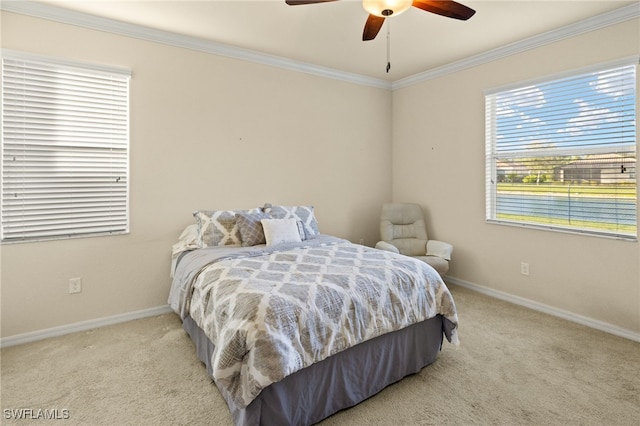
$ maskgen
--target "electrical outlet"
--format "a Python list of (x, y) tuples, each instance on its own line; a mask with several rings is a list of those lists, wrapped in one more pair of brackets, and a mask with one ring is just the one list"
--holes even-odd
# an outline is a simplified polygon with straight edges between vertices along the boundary
[(527, 276), (529, 275), (529, 264), (525, 262), (521, 262), (521, 274)]
[(69, 279), (69, 291), (68, 289), (69, 294), (81, 293), (82, 289), (82, 279), (78, 277), (79, 278), (73, 278)]
[(359, 243), (360, 245), (364, 245), (365, 244), (365, 240), (363, 239), (359, 239)]

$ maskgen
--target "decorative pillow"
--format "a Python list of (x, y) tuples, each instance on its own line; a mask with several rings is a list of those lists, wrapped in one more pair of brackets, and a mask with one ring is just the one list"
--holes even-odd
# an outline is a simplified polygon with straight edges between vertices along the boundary
[(314, 212), (313, 206), (273, 206), (266, 204), (263, 210), (271, 215), (271, 217), (279, 219), (295, 219), (301, 222), (304, 229), (305, 235), (303, 239), (308, 239), (313, 238), (320, 234), (318, 228), (318, 224)]
[(176, 267), (178, 258), (183, 252), (197, 249), (202, 247), (197, 244), (198, 233), (197, 228), (197, 224), (189, 224), (183, 231), (179, 237), (178, 242), (172, 245), (172, 260), (170, 277), (172, 278)]
[(262, 212), (256, 213), (235, 213), (236, 221), (238, 225), (242, 243), (241, 243), (243, 247), (247, 247), (266, 243), (265, 236), (261, 219), (267, 219), (271, 217), (267, 214)]
[(226, 210), (212, 211), (204, 210), (193, 212), (198, 228), (198, 239), (197, 243), (202, 247), (207, 247), (231, 245), (241, 245), (241, 235), (235, 218), (236, 213), (258, 213), (261, 209), (254, 209), (250, 210)]
[(301, 242), (301, 240), (296, 219), (262, 219), (261, 222), (263, 227), (267, 246), (290, 242)]
[(299, 234), (302, 241), (306, 240), (308, 239), (306, 235), (305, 229), (303, 224), (302, 221), (298, 220), (296, 222)]
[(197, 224), (190, 224), (183, 230), (178, 239), (178, 242), (173, 245), (177, 246), (179, 245), (188, 249), (193, 249), (200, 248), (197, 243), (197, 237), (198, 233)]

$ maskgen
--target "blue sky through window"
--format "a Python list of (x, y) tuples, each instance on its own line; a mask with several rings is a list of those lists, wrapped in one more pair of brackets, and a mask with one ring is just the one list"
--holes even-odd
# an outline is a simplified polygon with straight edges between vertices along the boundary
[(496, 152), (519, 150), (558, 148), (576, 148), (586, 153), (596, 146), (613, 143), (626, 145), (628, 149), (635, 151), (636, 140), (635, 121), (636, 94), (635, 89), (635, 66), (626, 66), (611, 70), (596, 72), (516, 89), (497, 94), (495, 99), (496, 111)]

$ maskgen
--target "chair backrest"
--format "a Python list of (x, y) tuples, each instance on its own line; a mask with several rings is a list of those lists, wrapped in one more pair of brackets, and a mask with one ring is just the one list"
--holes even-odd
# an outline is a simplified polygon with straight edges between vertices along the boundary
[(412, 256), (425, 255), (426, 251), (427, 234), (425, 224), (422, 208), (417, 204), (403, 203), (389, 203), (383, 205), (381, 214), (380, 231), (381, 239), (396, 246), (402, 254)]

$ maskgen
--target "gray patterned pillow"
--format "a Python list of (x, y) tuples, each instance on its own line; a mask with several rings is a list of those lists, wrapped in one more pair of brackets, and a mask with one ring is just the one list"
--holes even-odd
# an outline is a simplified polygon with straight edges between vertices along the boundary
[(270, 214), (272, 218), (281, 219), (286, 219), (293, 218), (301, 222), (304, 229), (305, 237), (303, 240), (313, 238), (320, 234), (317, 221), (315, 217), (313, 206), (273, 206), (265, 205), (264, 211)]
[(195, 211), (193, 214), (196, 220), (198, 227), (198, 233), (197, 242), (202, 248), (207, 247), (231, 245), (241, 245), (241, 235), (236, 220), (236, 213), (258, 213), (261, 209), (253, 209), (251, 210), (221, 210), (215, 211), (205, 210)]
[(262, 244), (266, 244), (266, 241), (263, 226), (260, 219), (267, 219), (271, 217), (265, 213), (259, 212), (257, 213), (235, 213), (236, 221), (238, 225), (242, 243), (241, 243), (243, 247), (247, 247)]

